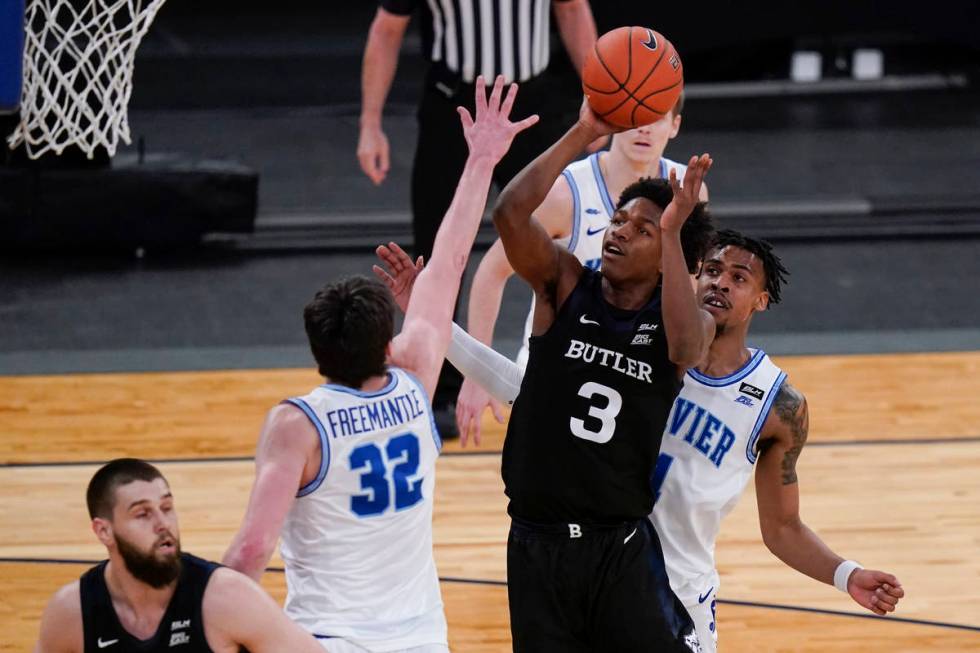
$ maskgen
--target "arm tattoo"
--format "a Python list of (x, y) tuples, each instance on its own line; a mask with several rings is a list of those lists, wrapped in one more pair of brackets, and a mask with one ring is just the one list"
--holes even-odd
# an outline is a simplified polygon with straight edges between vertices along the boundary
[(782, 470), (782, 481), (783, 485), (795, 484), (798, 479), (795, 468), (796, 462), (800, 455), (808, 434), (808, 410), (805, 397), (788, 383), (784, 383), (780, 389), (774, 401), (773, 406), (778, 417), (788, 428), (792, 438), (792, 443), (790, 447), (785, 453), (781, 462)]

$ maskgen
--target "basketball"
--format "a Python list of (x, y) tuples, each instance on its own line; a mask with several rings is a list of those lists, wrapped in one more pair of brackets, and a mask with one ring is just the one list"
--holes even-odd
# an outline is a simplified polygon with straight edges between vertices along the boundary
[(618, 127), (634, 128), (655, 122), (671, 110), (683, 89), (683, 69), (679, 54), (669, 40), (655, 30), (636, 26), (617, 28), (602, 35), (586, 58), (582, 73), (583, 90), (593, 111), (604, 120)]

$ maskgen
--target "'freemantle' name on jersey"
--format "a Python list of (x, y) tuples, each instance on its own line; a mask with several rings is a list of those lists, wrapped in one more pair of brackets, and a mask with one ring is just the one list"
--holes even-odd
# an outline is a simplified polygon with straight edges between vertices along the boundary
[(652, 366), (645, 362), (635, 360), (618, 352), (600, 347), (575, 339), (570, 339), (568, 349), (565, 354), (565, 358), (581, 359), (589, 363), (596, 363), (601, 366), (609, 368), (626, 375), (648, 383), (654, 383), (651, 377), (652, 371)]
[(325, 416), (333, 438), (364, 434), (411, 421), (423, 414), (423, 404), (414, 388), (405, 393), (392, 397), (386, 397), (374, 402), (345, 407), (325, 412)]

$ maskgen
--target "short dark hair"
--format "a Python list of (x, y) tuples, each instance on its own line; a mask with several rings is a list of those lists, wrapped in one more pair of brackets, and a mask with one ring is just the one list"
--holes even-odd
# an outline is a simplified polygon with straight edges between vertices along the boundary
[[(689, 273), (693, 274), (697, 272), (699, 265), (711, 243), (714, 233), (714, 223), (706, 202), (698, 202), (683, 226), (681, 232), (681, 243)], [(664, 211), (673, 199), (673, 193), (668, 180), (648, 177), (641, 179), (626, 187), (622, 193), (616, 206), (617, 211), (635, 198), (644, 198), (651, 201)]]
[(370, 377), (385, 373), (386, 348), (394, 336), (394, 300), (388, 288), (379, 281), (363, 276), (352, 276), (324, 286), (304, 308), (304, 322), (311, 349), (321, 375), (333, 381), (352, 387), (359, 387)]
[(132, 458), (119, 458), (111, 461), (102, 466), (95, 474), (89, 482), (86, 494), (87, 505), (89, 514), (92, 519), (98, 518), (111, 519), (115, 503), (115, 491), (118, 487), (138, 480), (151, 482), (159, 478), (166, 481), (162, 474), (157, 468), (143, 460)]
[(786, 276), (790, 274), (779, 257), (774, 253), (772, 244), (767, 241), (751, 237), (732, 229), (717, 231), (709, 249), (720, 249), (730, 246), (737, 247), (753, 254), (762, 262), (766, 281), (766, 290), (769, 295), (769, 304), (776, 304), (780, 302), (782, 285), (787, 282)]

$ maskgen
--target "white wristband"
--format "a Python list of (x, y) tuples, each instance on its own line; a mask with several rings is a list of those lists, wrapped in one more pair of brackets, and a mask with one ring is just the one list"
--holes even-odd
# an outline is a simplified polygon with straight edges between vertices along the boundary
[(834, 575), (834, 585), (840, 592), (848, 593), (848, 580), (853, 571), (864, 568), (860, 564), (852, 560), (845, 560), (837, 566)]

